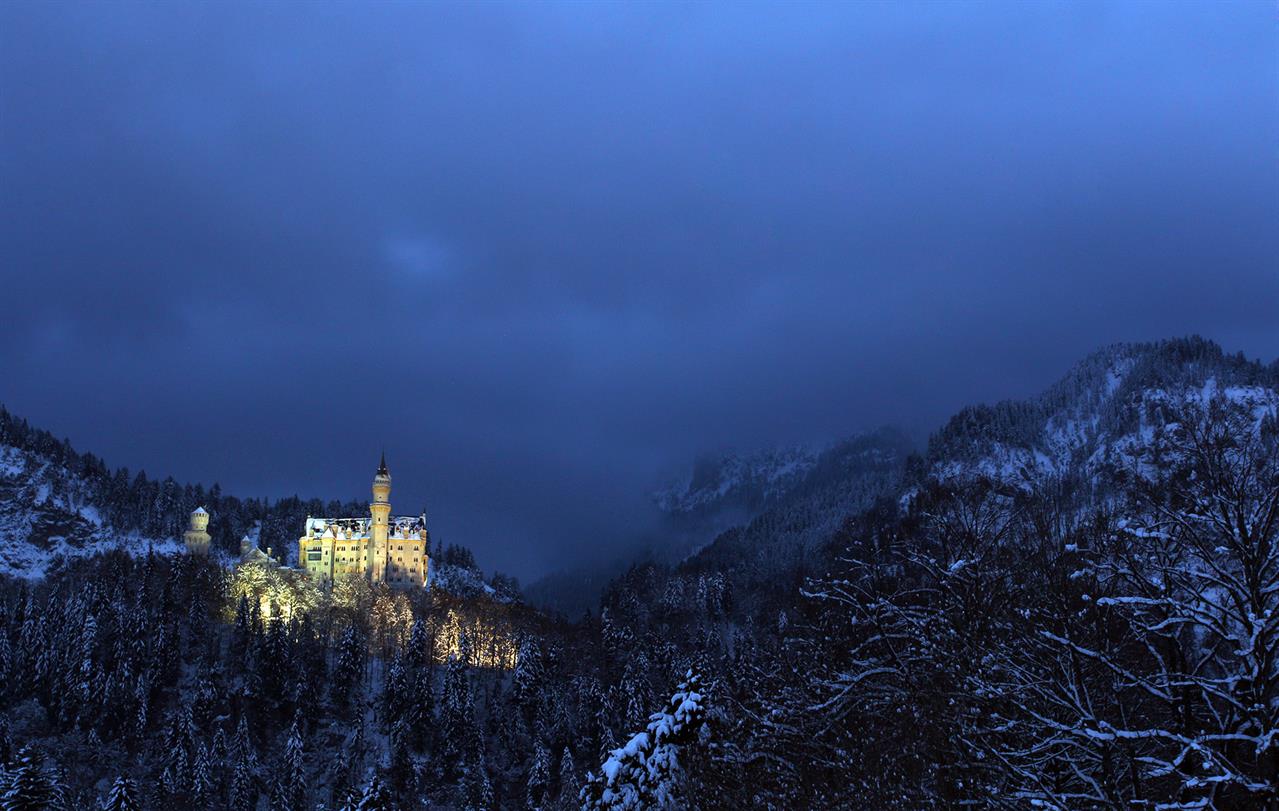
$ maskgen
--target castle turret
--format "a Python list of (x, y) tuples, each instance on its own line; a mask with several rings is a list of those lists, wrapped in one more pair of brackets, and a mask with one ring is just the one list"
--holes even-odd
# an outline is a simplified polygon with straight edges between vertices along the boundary
[(183, 536), (187, 551), (192, 554), (207, 555), (211, 537), (207, 531), (210, 515), (202, 506), (191, 513), (189, 527)]
[(372, 521), (369, 534), (369, 545), (370, 575), (373, 582), (381, 582), (385, 579), (388, 551), (389, 519), (391, 508), (389, 497), (391, 486), (391, 478), (383, 453), (372, 484), (373, 500), (370, 505)]

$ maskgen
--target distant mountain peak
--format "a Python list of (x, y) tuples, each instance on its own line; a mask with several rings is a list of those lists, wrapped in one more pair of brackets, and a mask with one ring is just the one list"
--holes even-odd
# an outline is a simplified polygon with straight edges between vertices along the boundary
[(818, 446), (799, 445), (790, 447), (769, 448), (747, 453), (727, 451), (699, 456), (683, 478), (653, 494), (654, 502), (661, 511), (671, 514), (686, 514), (709, 509), (718, 509), (727, 505), (756, 508), (779, 496), (813, 468), (822, 449)]
[(1139, 442), (1142, 429), (1152, 411), (1162, 404), (1189, 399), (1205, 400), (1215, 395), (1251, 402), (1259, 408), (1271, 408), (1279, 398), (1279, 367), (1245, 359), (1242, 354), (1228, 355), (1216, 343), (1198, 336), (1154, 342), (1112, 344), (1088, 355), (1039, 396), (963, 408), (929, 439), (928, 476), (945, 481), (981, 477), (1026, 491), (1047, 477), (1072, 478), (1091, 486), (1114, 448)]

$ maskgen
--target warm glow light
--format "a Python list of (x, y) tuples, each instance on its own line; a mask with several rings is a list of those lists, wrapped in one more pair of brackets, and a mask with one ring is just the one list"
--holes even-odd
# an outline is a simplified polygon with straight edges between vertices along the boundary
[[(315, 611), (335, 611), (368, 618), (372, 642), (383, 652), (408, 645), (415, 617), (413, 603), (405, 591), (375, 586), (359, 575), (337, 578), (327, 590), (304, 572), (257, 561), (244, 562), (228, 574), (228, 601), (223, 613), (228, 622), (233, 621), (242, 596), (257, 606), (264, 622), (289, 622)], [(518, 646), (509, 625), (481, 615), (482, 606), (475, 611), (453, 608), (424, 617), (430, 630), (431, 658), (442, 664), (455, 657), (463, 659), (469, 666), (499, 669), (514, 669), (518, 660)]]

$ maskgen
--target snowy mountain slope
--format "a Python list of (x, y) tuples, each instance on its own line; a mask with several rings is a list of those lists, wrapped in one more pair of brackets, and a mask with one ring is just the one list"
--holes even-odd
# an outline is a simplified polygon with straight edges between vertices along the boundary
[(847, 515), (864, 509), (878, 496), (896, 489), (912, 443), (898, 430), (886, 428), (827, 444), (768, 449), (751, 453), (725, 453), (698, 458), (685, 475), (651, 495), (662, 518), (652, 539), (607, 564), (556, 571), (527, 586), (525, 595), (532, 604), (552, 607), (572, 617), (596, 607), (601, 588), (634, 564), (645, 563), (699, 567), (760, 568), (772, 573), (789, 567), (837, 529)]
[(695, 507), (678, 515), (712, 514), (718, 506), (763, 505), (760, 509), (722, 532), (688, 559), (685, 567), (727, 572), (740, 583), (760, 582), (817, 562), (817, 550), (839, 530), (845, 519), (867, 509), (880, 497), (908, 498), (929, 478), (943, 483), (981, 480), (1011, 494), (1067, 482), (1082, 502), (1104, 497), (1113, 472), (1142, 456), (1168, 415), (1187, 402), (1203, 406), (1216, 397), (1247, 405), (1257, 419), (1279, 413), (1279, 368), (1225, 353), (1213, 342), (1193, 337), (1152, 343), (1113, 345), (1087, 356), (1044, 393), (1031, 399), (964, 408), (935, 433), (920, 464), (906, 465), (911, 445), (892, 430), (857, 438), (816, 453), (764, 454), (753, 467), (739, 456), (690, 480), (677, 499), (667, 496), (663, 503)]
[(984, 479), (1003, 488), (1028, 492), (1051, 480), (1071, 480), (1087, 489), (1102, 485), (1107, 471), (1139, 451), (1151, 438), (1152, 426), (1163, 422), (1164, 413), (1188, 403), (1204, 405), (1216, 397), (1248, 405), (1259, 418), (1279, 407), (1279, 373), (1274, 365), (1266, 366), (1238, 355), (1227, 355), (1213, 342), (1196, 337), (1151, 343), (1113, 345), (1090, 355), (1073, 368), (1063, 379), (1036, 398), (964, 408), (930, 439), (925, 475), (942, 482)]
[(687, 561), (687, 567), (736, 573), (740, 583), (771, 579), (794, 569), (814, 554), (848, 518), (869, 508), (878, 499), (899, 492), (912, 446), (908, 438), (895, 428), (885, 428), (841, 441), (818, 453), (809, 467), (752, 518), (722, 533)]
[(122, 533), (107, 526), (90, 486), (80, 477), (48, 457), (9, 445), (0, 445), (0, 572), (22, 577), (41, 577), (55, 557), (84, 555), (119, 546), (142, 553), (150, 546), (159, 551), (176, 551), (181, 545), (173, 538), (147, 538), (135, 532)]
[(814, 467), (821, 452), (819, 448), (800, 446), (789, 448), (771, 449), (744, 455), (732, 452), (702, 457), (695, 461), (687, 476), (654, 494), (654, 502), (661, 511), (674, 515), (717, 511), (730, 506), (757, 511), (785, 496)]
[(655, 504), (664, 512), (670, 530), (701, 539), (690, 551), (694, 551), (728, 529), (748, 525), (759, 516), (775, 510), (785, 510), (796, 501), (823, 497), (834, 506), (843, 500), (834, 493), (851, 496), (851, 491), (860, 491), (867, 477), (878, 480), (887, 470), (895, 473), (912, 449), (910, 441), (897, 429), (885, 428), (821, 446), (800, 446), (743, 454), (730, 453), (698, 459), (686, 477), (654, 495)]

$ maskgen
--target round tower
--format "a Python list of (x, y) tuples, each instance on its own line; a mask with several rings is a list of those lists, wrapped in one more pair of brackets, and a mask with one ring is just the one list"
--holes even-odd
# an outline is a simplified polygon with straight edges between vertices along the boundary
[(210, 515), (203, 507), (199, 507), (190, 514), (189, 527), (183, 536), (187, 551), (192, 554), (207, 555), (211, 537), (207, 531)]
[(391, 488), (391, 478), (383, 453), (372, 484), (373, 500), (370, 505), (372, 521), (369, 534), (370, 554), (370, 575), (373, 582), (382, 582), (385, 576), (388, 551), (389, 519), (391, 508), (389, 496)]

